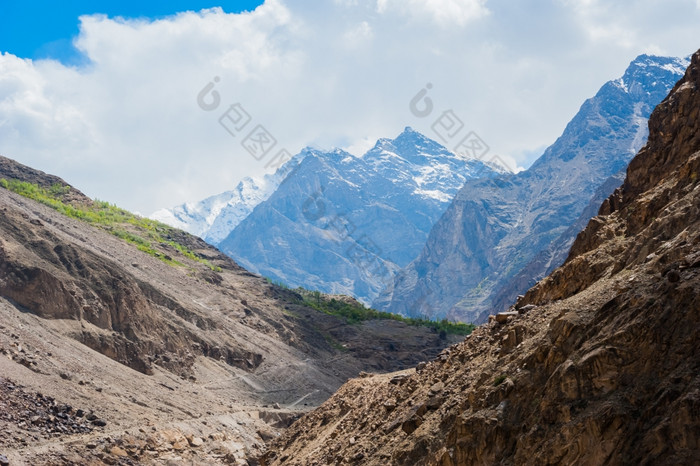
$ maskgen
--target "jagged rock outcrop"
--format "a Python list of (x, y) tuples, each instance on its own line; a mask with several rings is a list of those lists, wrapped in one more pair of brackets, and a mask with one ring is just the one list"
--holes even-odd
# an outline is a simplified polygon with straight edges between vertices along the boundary
[(652, 110), (667, 94), (681, 76), (688, 62), (682, 59), (641, 55), (631, 63), (623, 76), (602, 86), (596, 95), (585, 102), (561, 135), (530, 168), (515, 175), (493, 179), (468, 181), (442, 217), (432, 229), (423, 250), (412, 263), (400, 271), (393, 282), (373, 303), (375, 308), (408, 315), (427, 315), (439, 318), (446, 316), (468, 322), (484, 322), (491, 309), (503, 310), (519, 295), (563, 262), (572, 242), (589, 217), (581, 217), (586, 207), (608, 196), (617, 185), (606, 181), (621, 171), (644, 143), (647, 133), (647, 120)]
[(615, 189), (621, 185), (625, 177), (625, 170), (622, 170), (605, 181), (596, 191), (588, 204), (576, 221), (565, 230), (559, 237), (538, 253), (513, 277), (505, 281), (496, 288), (492, 295), (493, 309), (483, 312), (476, 321), (485, 322), (489, 313), (508, 308), (524, 290), (528, 289), (565, 262), (572, 244), (577, 235), (587, 224), (590, 219), (597, 214), (601, 204)]
[(465, 341), (446, 350), (440, 357), (398, 377), (390, 374), (353, 380), (341, 388), (328, 402), (293, 425), (285, 435), (274, 442), (262, 463), (269, 465), (348, 464), (383, 465), (560, 464), (637, 464), (688, 465), (700, 463), (700, 315), (700, 51), (696, 53), (683, 77), (651, 115), (649, 141), (631, 163), (623, 186), (604, 202), (599, 212), (578, 236), (564, 265), (536, 285), (512, 309), (518, 312), (478, 328)]

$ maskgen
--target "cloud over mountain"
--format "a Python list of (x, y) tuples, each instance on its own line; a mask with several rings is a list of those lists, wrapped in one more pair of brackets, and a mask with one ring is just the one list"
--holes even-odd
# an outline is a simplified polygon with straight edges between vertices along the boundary
[[(325, 149), (337, 146), (363, 153), (367, 142), (410, 125), (432, 138), (431, 126), (441, 112), (452, 109), (467, 128), (477, 132), (496, 154), (512, 165), (529, 165), (531, 155), (562, 131), (561, 122), (569, 120), (582, 100), (608, 77), (621, 73), (622, 65), (643, 51), (682, 57), (696, 45), (700, 13), (694, 0), (676, 0), (659, 5), (649, 0), (638, 2), (633, 9), (610, 3), (558, 1), (548, 5), (530, 1), (506, 5), (492, 1), (330, 1), (311, 7), (298, 0), (269, 0), (252, 12), (232, 15), (217, 8), (151, 20), (82, 16), (75, 44), (89, 60), (89, 64), (75, 69), (49, 60), (28, 61), (5, 51), (0, 57), (0, 152), (59, 174), (84, 187), (89, 195), (111, 200), (142, 213), (231, 189), (242, 178), (274, 171), (265, 165), (282, 148), (293, 154), (309, 144)], [(263, 161), (253, 158), (241, 144), (244, 137), (260, 124), (277, 143)], [(249, 126), (233, 137), (218, 121), (229, 107), (237, 102), (250, 117)], [(429, 82), (432, 87), (428, 96), (434, 104), (434, 113), (421, 119), (410, 112), (407, 104)], [(197, 105), (197, 94), (212, 82), (221, 106), (206, 112)]]

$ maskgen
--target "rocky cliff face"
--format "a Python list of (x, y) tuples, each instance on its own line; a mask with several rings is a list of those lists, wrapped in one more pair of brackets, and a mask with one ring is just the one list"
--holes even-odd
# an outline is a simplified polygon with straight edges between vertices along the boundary
[(681, 79), (649, 118), (650, 140), (629, 165), (624, 185), (605, 201), (597, 214), (577, 237), (566, 263), (530, 290), (508, 313), (501, 314), (433, 361), (398, 375), (376, 376), (350, 381), (320, 408), (293, 425), (263, 459), (266, 465), (325, 464), (408, 465), (533, 464), (699, 464), (700, 456), (700, 362), (697, 343), (700, 337), (700, 50)]
[(248, 269), (293, 287), (301, 286), (326, 292), (350, 295), (368, 304), (391, 279), (396, 271), (410, 262), (420, 251), (432, 226), (440, 217), (456, 193), (468, 179), (493, 177), (503, 173), (503, 169), (481, 161), (457, 156), (441, 145), (407, 127), (396, 139), (380, 139), (374, 147), (360, 158), (340, 150), (325, 152), (309, 149), (297, 168), (293, 170), (270, 198), (262, 203), (219, 244), (220, 249)]
[(468, 181), (440, 220), (433, 228), (422, 251), (410, 265), (397, 274), (396, 280), (372, 303), (376, 308), (403, 314), (424, 314), (436, 317), (448, 316), (465, 321), (483, 322), (492, 308), (505, 309), (517, 296), (562, 263), (575, 236), (590, 216), (581, 216), (587, 206), (596, 205), (616, 187), (615, 181), (605, 183), (609, 178), (621, 172), (643, 144), (647, 135), (646, 122), (652, 110), (668, 93), (688, 64), (685, 60), (641, 55), (632, 62), (622, 78), (606, 83), (593, 98), (586, 101), (560, 137), (529, 169), (516, 175), (493, 179)]
[[(198, 464), (253, 454), (269, 438), (295, 416), (326, 399), (346, 380), (364, 370), (387, 371), (407, 367), (437, 354), (449, 343), (436, 332), (394, 321), (371, 321), (355, 325), (305, 306), (298, 296), (242, 269), (225, 255), (190, 234), (123, 214), (124, 221), (102, 224), (99, 216), (92, 224), (62, 214), (55, 209), (0, 187), (0, 373), (14, 382), (0, 381), (0, 453), (33, 464), (73, 464), (107, 458), (106, 462), (152, 460), (174, 454)], [(88, 210), (99, 205), (63, 181), (0, 156), (0, 179), (23, 181), (52, 192), (65, 210), (74, 205)], [(22, 383), (22, 400), (41, 400), (41, 413), (4, 404), (4, 388)], [(110, 430), (110, 441), (98, 432), (89, 433), (92, 423), (62, 405), (97, 411)], [(207, 438), (210, 433), (217, 439), (210, 446), (190, 445), (183, 435)], [(78, 461), (46, 456), (49, 447), (61, 453), (77, 452)], [(47, 430), (49, 416), (61, 420)], [(103, 445), (90, 453), (86, 445)], [(159, 437), (160, 430), (169, 430), (164, 440)], [(62, 443), (75, 434), (70, 447)]]
[(588, 204), (573, 224), (568, 227), (561, 235), (533, 257), (518, 273), (495, 288), (492, 296), (493, 308), (485, 311), (480, 314), (477, 320), (481, 322), (486, 321), (489, 313), (504, 310), (510, 306), (522, 292), (549, 274), (565, 261), (576, 235), (585, 228), (589, 220), (597, 214), (601, 204), (615, 189), (621, 185), (625, 177), (625, 170), (622, 170), (605, 181), (596, 191)]

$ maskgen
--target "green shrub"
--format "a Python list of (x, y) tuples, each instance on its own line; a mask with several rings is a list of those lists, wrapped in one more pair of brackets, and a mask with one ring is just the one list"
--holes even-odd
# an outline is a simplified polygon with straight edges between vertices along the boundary
[(506, 380), (507, 376), (508, 375), (503, 374), (501, 375), (500, 375), (494, 379), (493, 386), (497, 386), (504, 382)]
[(303, 298), (301, 303), (324, 313), (344, 318), (347, 323), (354, 324), (369, 320), (396, 320), (410, 325), (427, 327), (435, 330), (444, 339), (448, 334), (467, 335), (471, 333), (476, 326), (469, 324), (457, 322), (451, 322), (446, 319), (436, 321), (423, 318), (408, 318), (397, 314), (375, 310), (367, 307), (358, 302), (349, 302), (335, 298), (325, 299), (320, 291), (311, 291), (300, 288), (296, 290)]

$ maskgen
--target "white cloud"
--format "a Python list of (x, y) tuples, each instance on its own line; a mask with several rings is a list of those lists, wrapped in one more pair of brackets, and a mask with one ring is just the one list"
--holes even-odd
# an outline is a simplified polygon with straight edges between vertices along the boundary
[(463, 26), (472, 20), (476, 20), (488, 14), (488, 10), (485, 5), (487, 0), (377, 0), (377, 12), (382, 13), (392, 13), (399, 12), (411, 15), (414, 19), (423, 20), (429, 17), (441, 26), (452, 24)]
[(352, 142), (350, 145), (339, 147), (349, 153), (357, 156), (361, 156), (375, 146), (377, 139), (367, 138), (365, 137)]
[(356, 48), (363, 44), (366, 44), (370, 42), (373, 36), (373, 32), (370, 25), (367, 21), (363, 21), (355, 26), (348, 29), (344, 35), (344, 42), (348, 48)]
[[(690, 24), (681, 16), (687, 13), (695, 19), (698, 13), (692, 10), (692, 0), (671, 0), (661, 3), (655, 0), (639, 0), (632, 6), (624, 0), (601, 1), (597, 0), (560, 0), (558, 1), (575, 14), (578, 26), (588, 37), (592, 43), (605, 44), (609, 46), (631, 49), (643, 47), (646, 52), (653, 50), (664, 50), (663, 42), (675, 42), (667, 36), (676, 32), (676, 27), (680, 26), (678, 32), (685, 35)], [(700, 27), (691, 27), (697, 38)], [(688, 44), (691, 49), (699, 44)]]
[[(552, 143), (582, 103), (607, 80), (617, 77), (637, 54), (651, 51), (685, 56), (699, 46), (700, 14), (694, 0), (670, 0), (662, 5), (652, 0), (642, 0), (631, 10), (622, 2), (558, 2), (551, 4), (533, 0), (506, 3), (463, 0), (338, 0), (310, 5), (300, 0), (270, 0), (251, 13), (227, 14), (217, 8), (150, 21), (83, 16), (77, 45), (93, 62), (77, 70), (52, 61), (28, 61), (9, 54), (0, 55), (0, 153), (65, 178), (90, 195), (145, 213), (230, 189), (242, 176), (262, 174), (272, 154), (258, 162), (240, 144), (253, 125), (263, 125), (278, 142), (273, 152), (283, 148), (294, 154), (306, 145), (346, 147), (359, 155), (379, 137), (394, 137), (408, 124), (434, 138), (430, 125), (441, 112), (451, 108), (469, 130), (475, 130), (502, 159), (518, 166), (533, 161), (533, 150)], [(233, 137), (218, 122), (223, 113), (236, 102), (253, 118), (245, 131)], [(429, 117), (417, 117), (409, 111), (409, 101), (429, 82), (434, 111)], [(221, 103), (214, 111), (204, 111), (197, 105), (197, 95), (213, 78)]]

